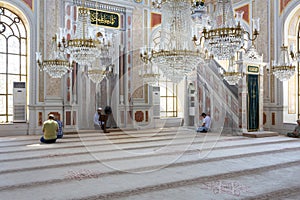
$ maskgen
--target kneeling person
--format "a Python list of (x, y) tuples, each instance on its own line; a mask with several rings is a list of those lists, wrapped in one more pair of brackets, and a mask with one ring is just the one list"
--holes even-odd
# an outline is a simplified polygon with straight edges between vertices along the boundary
[(48, 120), (46, 120), (43, 124), (42, 130), (44, 135), (40, 138), (40, 141), (43, 143), (55, 143), (57, 138), (58, 124), (54, 119), (55, 118), (53, 114), (51, 114), (48, 116)]

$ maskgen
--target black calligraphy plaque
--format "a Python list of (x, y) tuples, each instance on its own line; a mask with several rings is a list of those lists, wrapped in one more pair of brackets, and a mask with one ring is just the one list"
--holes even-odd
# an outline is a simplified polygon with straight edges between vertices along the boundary
[(248, 72), (257, 73), (259, 72), (259, 67), (255, 66), (248, 66)]
[(118, 13), (105, 12), (103, 11), (90, 9), (90, 12), (91, 24), (96, 25), (109, 27), (114, 28), (119, 28), (120, 24), (120, 17)]

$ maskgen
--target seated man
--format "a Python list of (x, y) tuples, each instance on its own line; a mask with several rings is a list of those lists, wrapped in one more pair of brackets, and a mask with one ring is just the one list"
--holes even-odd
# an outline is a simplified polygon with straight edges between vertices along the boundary
[(300, 136), (299, 132), (300, 134), (300, 119), (297, 120), (297, 125), (294, 130), (293, 133), (287, 133), (288, 138), (289, 137), (292, 137), (299, 138)]
[(55, 118), (53, 114), (51, 114), (48, 116), (48, 120), (46, 120), (43, 124), (42, 130), (44, 134), (40, 139), (41, 142), (44, 143), (55, 143), (57, 138), (58, 124), (54, 119)]
[(203, 118), (202, 124), (197, 130), (197, 132), (201, 132), (205, 133), (209, 130), (211, 122), (211, 118), (207, 115), (204, 113), (201, 114), (202, 120)]

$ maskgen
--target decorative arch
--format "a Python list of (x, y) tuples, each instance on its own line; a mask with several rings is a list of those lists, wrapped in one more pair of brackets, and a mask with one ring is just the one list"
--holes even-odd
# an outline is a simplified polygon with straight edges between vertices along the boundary
[(280, 18), (281, 26), (279, 26), (284, 28), (283, 37), (284, 35), (283, 42), (285, 42), (287, 45), (288, 41), (288, 38), (291, 36), (295, 36), (297, 32), (298, 28), (298, 23), (300, 15), (300, 3), (298, 2), (291, 2), (285, 9)]
[[(38, 75), (38, 71), (35, 59), (35, 53), (37, 50), (37, 41), (40, 39), (35, 35), (37, 35), (35, 31), (36, 26), (38, 23), (36, 18), (34, 14), (34, 7), (37, 11), (39, 7), (39, 1), (32, 1), (31, 5), (33, 6), (31, 8), (26, 0), (26, 2), (18, 0), (0, 0), (0, 6), (6, 7), (14, 11), (18, 15), (19, 15), (24, 22), (25, 26), (28, 33), (29, 42), (28, 43), (28, 79), (27, 90), (30, 90), (30, 95), (28, 92), (28, 104), (35, 104), (36, 102), (37, 91), (38, 83), (37, 85)], [(31, 39), (35, 37), (35, 40)]]
[[(298, 94), (300, 90), (300, 79), (299, 75), (300, 75), (299, 63), (294, 62), (296, 65), (296, 70), (295, 74), (289, 81), (283, 82), (283, 88), (288, 88), (283, 90), (283, 94), (284, 100), (283, 98), (284, 112), (283, 110), (284, 115), (283, 117), (284, 121), (296, 121), (300, 116), (300, 95)], [(282, 39), (285, 45), (289, 46), (289, 50), (291, 50), (291, 45), (295, 51), (299, 51), (300, 47), (299, 46), (299, 34), (300, 22), (300, 6), (299, 2), (295, 3), (290, 2), (284, 10), (282, 14), (281, 21), (283, 25), (284, 29)]]

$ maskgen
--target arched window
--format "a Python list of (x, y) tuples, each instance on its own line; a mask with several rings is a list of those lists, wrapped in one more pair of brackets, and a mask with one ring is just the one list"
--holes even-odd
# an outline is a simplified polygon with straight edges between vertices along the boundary
[(27, 78), (27, 55), (28, 57), (27, 48), (27, 31), (21, 17), (11, 10), (0, 6), (0, 123), (7, 123), (13, 121), (13, 82), (26, 82)]

